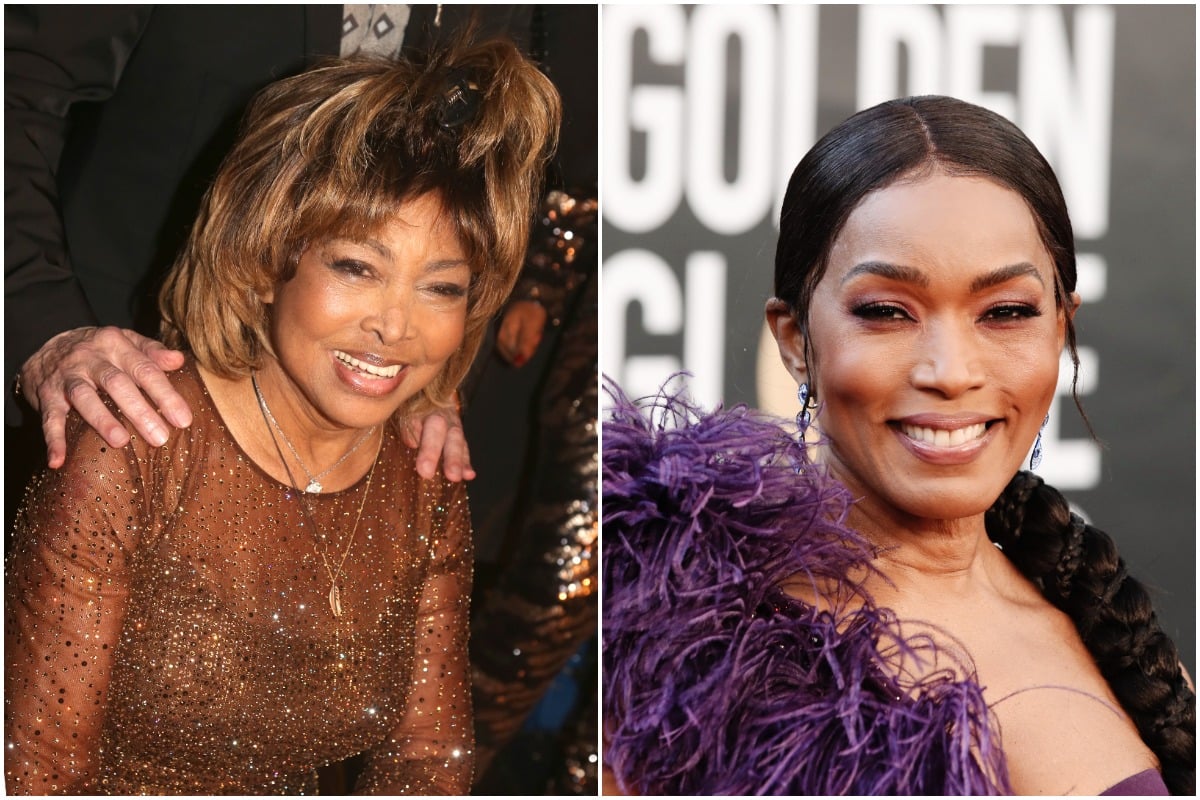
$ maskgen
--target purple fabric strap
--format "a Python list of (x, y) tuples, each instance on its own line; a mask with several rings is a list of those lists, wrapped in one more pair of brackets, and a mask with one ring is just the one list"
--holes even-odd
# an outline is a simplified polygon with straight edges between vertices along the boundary
[(1154, 769), (1148, 769), (1125, 779), (1101, 793), (1102, 796), (1167, 796), (1169, 792), (1159, 772)]

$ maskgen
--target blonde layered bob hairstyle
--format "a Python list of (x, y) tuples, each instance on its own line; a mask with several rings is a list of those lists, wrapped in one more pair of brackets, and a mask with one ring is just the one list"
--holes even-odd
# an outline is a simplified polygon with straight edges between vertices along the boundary
[(436, 191), (470, 262), (472, 274), (464, 342), (441, 373), (401, 411), (413, 415), (450, 404), (478, 349), (488, 323), (504, 303), (521, 268), (546, 164), (557, 140), (561, 104), (552, 83), (508, 41), (461, 43), (409, 60), (354, 59), (329, 61), (301, 74), (272, 84), (255, 97), (242, 123), (239, 137), (205, 196), (198, 219), (159, 296), (163, 339), (169, 346), (189, 349), (203, 366), (228, 378), (249, 373), (272, 351), (263, 295), (294, 276), (301, 255), (309, 246), (336, 237), (366, 237), (380, 230), (409, 200)]

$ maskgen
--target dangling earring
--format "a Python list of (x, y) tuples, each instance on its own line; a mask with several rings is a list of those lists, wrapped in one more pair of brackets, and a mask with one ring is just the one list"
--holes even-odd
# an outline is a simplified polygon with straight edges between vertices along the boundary
[(799, 386), (797, 395), (801, 410), (796, 417), (796, 422), (799, 432), (800, 439), (803, 440), (805, 433), (811, 422), (811, 416), (808, 408), (809, 392), (809, 388), (806, 382), (801, 382)]
[(1037, 435), (1030, 458), (1030, 463), (1029, 465), (1031, 470), (1036, 470), (1042, 460), (1043, 451), (1042, 436), (1044, 430), (1049, 420), (1049, 415), (1047, 414)]

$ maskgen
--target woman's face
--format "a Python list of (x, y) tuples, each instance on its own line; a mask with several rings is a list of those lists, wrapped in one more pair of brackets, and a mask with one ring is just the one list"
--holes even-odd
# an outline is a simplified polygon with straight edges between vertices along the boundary
[(363, 237), (349, 236), (311, 244), (301, 256), (294, 277), (278, 285), (264, 300), (272, 305), (270, 335), (285, 385), (291, 385), (299, 412), (309, 414), (316, 424), (337, 428), (364, 428), (381, 423), (434, 379), (463, 341), (471, 272), (463, 250), (436, 194), (426, 194), (408, 203), (382, 229)]
[(820, 429), (829, 439), (829, 467), (858, 497), (924, 519), (956, 519), (984, 512), (1021, 465), (1038, 432), (1054, 394), (1065, 329), (1065, 313), (1055, 306), (1055, 265), (1040, 239), (1033, 216), (1019, 194), (987, 179), (937, 174), (901, 182), (868, 195), (850, 216), (832, 249), (827, 270), (816, 287), (809, 316)]

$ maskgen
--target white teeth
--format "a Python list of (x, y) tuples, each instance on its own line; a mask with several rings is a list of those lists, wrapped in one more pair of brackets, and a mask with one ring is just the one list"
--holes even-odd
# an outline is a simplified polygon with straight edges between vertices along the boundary
[(939, 447), (952, 447), (980, 437), (986, 432), (986, 424), (979, 423), (952, 430), (939, 429), (902, 424), (901, 429), (907, 436), (915, 440)]
[(375, 377), (384, 378), (391, 378), (396, 376), (401, 369), (401, 365), (394, 365), (386, 367), (381, 367), (375, 366), (355, 358), (344, 352), (335, 350), (334, 354), (340, 361), (358, 371)]

